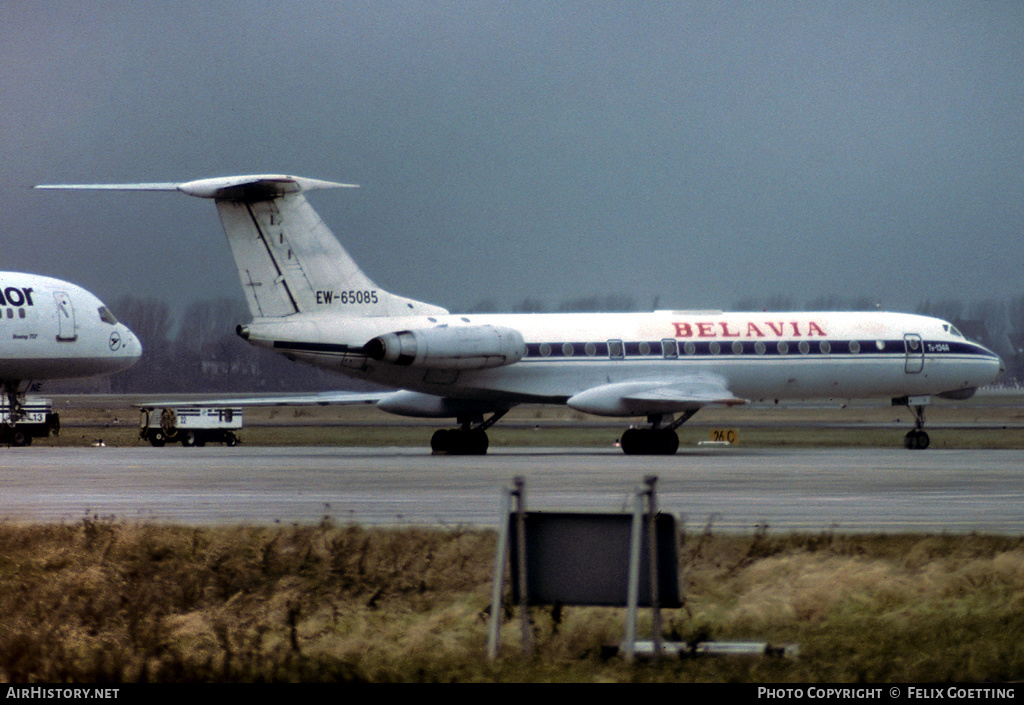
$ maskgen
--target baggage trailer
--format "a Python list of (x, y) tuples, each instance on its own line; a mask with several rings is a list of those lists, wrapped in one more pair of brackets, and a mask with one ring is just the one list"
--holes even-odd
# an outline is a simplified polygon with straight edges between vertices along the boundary
[(45, 438), (51, 435), (59, 435), (60, 425), (59, 414), (52, 412), (52, 399), (27, 396), (18, 413), (12, 416), (9, 398), (4, 394), (0, 394), (0, 443), (16, 446), (26, 446), (31, 444), (33, 438)]
[(153, 407), (142, 407), (141, 411), (140, 438), (147, 440), (155, 447), (161, 447), (168, 443), (180, 442), (184, 447), (203, 446), (208, 442), (218, 442), (232, 447), (240, 443), (237, 433), (242, 427), (243, 421), (242, 407), (198, 406), (163, 407), (160, 411)]

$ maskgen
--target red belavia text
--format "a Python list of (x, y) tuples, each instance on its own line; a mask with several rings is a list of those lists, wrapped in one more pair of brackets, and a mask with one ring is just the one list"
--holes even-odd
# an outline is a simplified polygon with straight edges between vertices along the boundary
[(826, 337), (826, 333), (816, 321), (763, 321), (757, 322), (701, 321), (699, 322), (673, 322), (674, 334), (676, 338), (736, 338), (745, 337), (749, 338), (778, 337)]

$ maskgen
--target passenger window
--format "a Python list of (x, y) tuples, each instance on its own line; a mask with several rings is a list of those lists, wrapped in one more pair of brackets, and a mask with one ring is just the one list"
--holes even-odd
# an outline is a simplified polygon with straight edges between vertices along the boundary
[(673, 339), (664, 339), (662, 342), (662, 353), (664, 358), (674, 358), (678, 357), (678, 350), (676, 341)]
[(624, 359), (625, 355), (624, 346), (622, 340), (608, 340), (609, 356), (612, 359)]

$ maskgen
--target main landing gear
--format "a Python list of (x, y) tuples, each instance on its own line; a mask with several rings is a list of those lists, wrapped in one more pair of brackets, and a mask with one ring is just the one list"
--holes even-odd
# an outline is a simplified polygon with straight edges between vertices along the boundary
[(684, 412), (679, 418), (674, 420), (669, 416), (670, 421), (668, 425), (662, 426), (664, 418), (662, 414), (649, 415), (648, 420), (651, 426), (646, 428), (640, 428), (632, 427), (623, 432), (619, 442), (624, 455), (674, 455), (679, 448), (679, 441), (676, 429), (695, 414), (697, 409)]
[(912, 398), (893, 399), (893, 404), (906, 406), (915, 416), (915, 427), (907, 433), (904, 439), (904, 448), (911, 449), (923, 450), (928, 448), (930, 444), (930, 440), (929, 436), (923, 429), (925, 418), (925, 407), (929, 400), (927, 397)]
[(434, 454), (461, 455), (486, 455), (489, 445), (486, 430), (506, 414), (507, 410), (494, 413), (489, 419), (484, 420), (482, 415), (457, 417), (458, 429), (438, 429), (431, 438), (431, 449)]

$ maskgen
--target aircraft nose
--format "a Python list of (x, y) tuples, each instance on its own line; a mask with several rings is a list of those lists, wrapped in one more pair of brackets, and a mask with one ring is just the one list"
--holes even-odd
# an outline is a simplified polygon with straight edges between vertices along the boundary
[(121, 337), (121, 347), (133, 360), (137, 360), (142, 354), (142, 345), (138, 338), (131, 330), (124, 326)]

